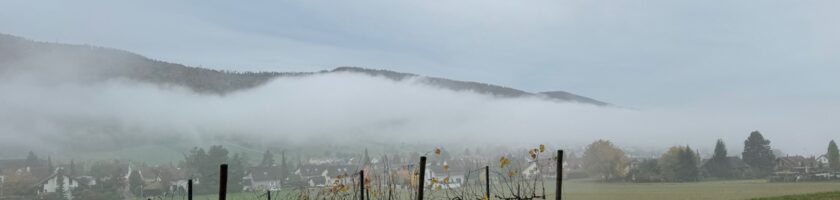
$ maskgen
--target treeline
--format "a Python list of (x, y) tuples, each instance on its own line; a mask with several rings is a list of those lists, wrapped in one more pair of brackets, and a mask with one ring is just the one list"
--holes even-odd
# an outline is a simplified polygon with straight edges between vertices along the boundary
[(776, 163), (776, 158), (770, 145), (770, 141), (764, 138), (760, 132), (754, 130), (744, 142), (744, 148), (740, 158), (728, 156), (726, 147), (722, 139), (716, 142), (714, 154), (711, 158), (703, 160), (695, 150), (688, 146), (675, 146), (670, 148), (658, 158), (653, 158), (630, 160), (622, 150), (609, 141), (599, 140), (589, 145), (582, 156), (584, 168), (589, 175), (606, 181), (615, 180), (624, 180), (636, 182), (690, 182), (708, 178), (717, 179), (750, 178), (763, 178), (772, 174)]
[(228, 173), (229, 178), (228, 180), (227, 191), (234, 192), (238, 192), (242, 191), (244, 185), (243, 178), (246, 174), (247, 166), (247, 159), (244, 154), (235, 153), (231, 156), (229, 151), (220, 145), (212, 146), (206, 151), (202, 148), (196, 147), (186, 154), (184, 160), (179, 164), (186, 172), (190, 178), (194, 178), (200, 181), (195, 188), (197, 194), (206, 194), (217, 193), (220, 179), (219, 170), (221, 164), (229, 164)]

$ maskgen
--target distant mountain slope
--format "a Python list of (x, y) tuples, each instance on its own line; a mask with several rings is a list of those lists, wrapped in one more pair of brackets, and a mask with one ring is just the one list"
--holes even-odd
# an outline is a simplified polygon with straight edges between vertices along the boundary
[(415, 78), (422, 83), (441, 88), (457, 91), (468, 91), (505, 98), (534, 97), (563, 102), (575, 102), (603, 106), (608, 104), (594, 99), (561, 91), (537, 93), (533, 93), (507, 87), (475, 82), (453, 80), (385, 70), (377, 70), (354, 67), (340, 67), (330, 71), (312, 72), (236, 72), (215, 70), (188, 66), (150, 59), (137, 54), (121, 50), (85, 45), (73, 45), (32, 41), (12, 35), (0, 34), (0, 77), (5, 73), (25, 72), (38, 73), (47, 77), (64, 77), (69, 76), (83, 81), (102, 80), (112, 78), (125, 78), (152, 83), (184, 86), (196, 92), (223, 95), (231, 92), (258, 87), (275, 78), (282, 77), (296, 77), (327, 73), (355, 73), (387, 78), (396, 81), (400, 81), (410, 78)]
[(375, 76), (379, 76), (398, 81), (404, 80), (410, 78), (418, 78), (423, 83), (442, 88), (458, 91), (468, 91), (500, 97), (516, 98), (517, 97), (539, 97), (559, 101), (584, 103), (602, 106), (610, 105), (609, 104), (590, 98), (562, 91), (556, 91), (537, 93), (532, 93), (512, 88), (484, 83), (466, 81), (462, 81), (433, 77), (427, 77), (414, 74), (397, 72), (386, 70), (377, 70), (354, 67), (338, 67), (331, 72), (345, 72), (360, 73)]
[(0, 34), (0, 74), (20, 72), (38, 73), (49, 80), (69, 78), (82, 81), (101, 80), (119, 77), (160, 84), (167, 84), (184, 86), (200, 93), (207, 93), (224, 94), (235, 91), (259, 86), (278, 76), (294, 76), (306, 73), (250, 72), (239, 72), (223, 71), (194, 67), (154, 60), (130, 52), (114, 49), (84, 45), (74, 45), (40, 42), (33, 41), (15, 36)]

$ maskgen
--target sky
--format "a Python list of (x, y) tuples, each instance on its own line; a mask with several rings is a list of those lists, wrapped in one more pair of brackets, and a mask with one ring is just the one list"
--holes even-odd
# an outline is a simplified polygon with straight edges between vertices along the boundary
[[(760, 130), (784, 151), (809, 154), (825, 150), (823, 144), (840, 132), (834, 125), (840, 105), (840, 23), (840, 1), (681, 1), (661, 0), (639, 1), (558, 0), (511, 1), (507, 0), (419, 1), (386, 0), (362, 1), (182, 1), (160, 0), (132, 1), (86, 0), (74, 1), (2, 0), (0, 8), (0, 32), (42, 41), (103, 46), (131, 51), (154, 59), (207, 68), (243, 71), (318, 71), (343, 66), (357, 66), (502, 85), (533, 92), (563, 90), (611, 103), (617, 107), (599, 108), (552, 104), (532, 99), (498, 100), (472, 94), (450, 93), (402, 82), (396, 83), (342, 75), (303, 80), (278, 80), (258, 89), (222, 99), (120, 82), (91, 87), (74, 85), (46, 87), (0, 79), (0, 93), (17, 95), (1, 100), (0, 130), (40, 134), (51, 139), (65, 119), (113, 122), (119, 127), (145, 127), (150, 132), (198, 132), (216, 129), (271, 134), (280, 127), (272, 119), (287, 119), (294, 126), (285, 131), (307, 133), (355, 131), (381, 135), (396, 132), (417, 135), (430, 132), (443, 136), (479, 137), (484, 133), (503, 138), (516, 133), (508, 139), (528, 143), (529, 137), (575, 138), (579, 144), (600, 138), (615, 139), (626, 145), (645, 145), (655, 138), (658, 146), (689, 144), (710, 148), (716, 137), (737, 146), (751, 130)], [(321, 110), (299, 119), (289, 116), (288, 109)], [(263, 116), (266, 121), (243, 120), (254, 114)], [(334, 116), (328, 109), (344, 109), (345, 115)], [(146, 98), (147, 107), (135, 106), (140, 97)], [(344, 104), (323, 100), (333, 98), (348, 99)], [(217, 106), (230, 109), (206, 110), (206, 106)], [(384, 107), (393, 112), (369, 113)], [(323, 120), (332, 126), (311, 126)], [(361, 88), (372, 93), (350, 93)], [(329, 92), (314, 94), (306, 92), (317, 90)], [(202, 118), (189, 117), (198, 112)], [(0, 135), (11, 139), (18, 135)]]
[(778, 0), (744, 1), (669, 1), (530, 0), (526, 1), (494, 0), (431, 1), (376, 0), (368, 1), (267, 1), (171, 1), (167, 0), (121, 1), (95, 0), (66, 1), (36, 0), (4, 0), (0, 10), (0, 32), (45, 41), (88, 44), (124, 49), (156, 59), (215, 69), (258, 71), (316, 71), (343, 66), (356, 66), (399, 71), (503, 85), (530, 91), (564, 90), (627, 107), (677, 106), (742, 97), (760, 99), (794, 96), (808, 98), (839, 98), (840, 94), (837, 78), (840, 73), (840, 26), (835, 19), (840, 19), (840, 1), (782, 1)]

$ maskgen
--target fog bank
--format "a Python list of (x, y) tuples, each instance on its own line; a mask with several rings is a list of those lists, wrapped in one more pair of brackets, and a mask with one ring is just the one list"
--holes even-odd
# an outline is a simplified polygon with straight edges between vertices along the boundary
[(92, 151), (113, 149), (133, 145), (158, 144), (176, 141), (202, 141), (237, 138), (242, 140), (299, 142), (350, 143), (374, 144), (383, 142), (456, 146), (506, 145), (513, 146), (542, 143), (553, 145), (578, 147), (597, 139), (609, 139), (624, 147), (664, 148), (671, 145), (686, 144), (702, 149), (710, 149), (718, 137), (729, 143), (730, 153), (739, 153), (744, 138), (753, 130), (761, 130), (774, 146), (788, 153), (820, 154), (836, 129), (832, 121), (840, 109), (818, 101), (799, 104), (777, 104), (790, 99), (767, 99), (761, 103), (750, 97), (734, 98), (695, 105), (683, 105), (644, 110), (615, 107), (602, 107), (573, 103), (559, 103), (536, 98), (500, 98), (468, 92), (455, 92), (418, 84), (412, 80), (399, 82), (358, 74), (332, 73), (298, 78), (280, 78), (260, 87), (222, 96), (197, 94), (177, 86), (161, 86), (121, 79), (90, 83), (40, 84), (22, 79), (6, 79), (0, 85), (0, 146), (41, 146), (57, 151), (63, 148), (79, 148)]

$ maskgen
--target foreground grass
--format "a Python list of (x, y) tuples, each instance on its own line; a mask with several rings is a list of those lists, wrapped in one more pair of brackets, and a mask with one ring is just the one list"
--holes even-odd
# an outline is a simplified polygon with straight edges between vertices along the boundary
[[(641, 200), (666, 199), (745, 199), (824, 192), (840, 190), (840, 182), (783, 183), (769, 183), (765, 180), (712, 181), (691, 183), (604, 183), (588, 180), (572, 180), (564, 183), (564, 199), (612, 199)], [(782, 199), (810, 199), (804, 197), (819, 197), (825, 199), (840, 199), (840, 196), (828, 196), (832, 195), (840, 195), (840, 193), (820, 193), (814, 194), (823, 196), (803, 196), (803, 198), (787, 197), (778, 197)]]
[[(823, 199), (840, 199), (840, 182), (781, 183), (769, 183), (765, 180), (710, 181), (691, 183), (606, 183), (590, 180), (574, 180), (564, 182), (563, 189), (563, 199), (586, 200), (595, 199), (599, 200), (608, 199), (637, 200), (679, 199), (684, 200), (700, 199), (739, 200), (749, 199), (774, 200)], [(246, 193), (229, 194), (227, 200), (250, 200), (265, 199), (265, 197), (259, 198), (263, 193)], [(553, 184), (547, 182), (546, 186), (549, 200), (554, 198)], [(203, 195), (193, 198), (197, 200), (217, 200), (217, 195)], [(288, 193), (281, 192), (272, 196), (277, 197), (284, 196), (288, 197)], [(181, 198), (164, 198), (168, 199), (183, 199)]]
[(753, 200), (836, 200), (840, 199), (840, 191), (836, 191), (832, 192), (825, 192), (809, 194), (795, 195), (789, 195), (776, 197), (760, 198), (756, 198)]

